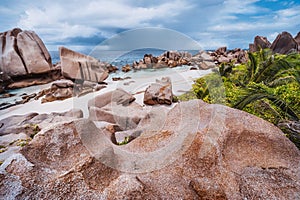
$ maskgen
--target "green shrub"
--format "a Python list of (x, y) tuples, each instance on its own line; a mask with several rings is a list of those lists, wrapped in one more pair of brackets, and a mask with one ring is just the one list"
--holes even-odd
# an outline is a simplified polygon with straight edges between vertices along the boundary
[[(234, 66), (232, 65), (227, 66), (223, 63), (219, 68), (220, 74), (215, 72), (200, 78), (195, 81), (191, 92), (195, 94), (197, 98), (201, 99), (208, 103), (217, 103), (240, 109), (264, 119), (276, 125), (283, 120), (287, 120), (298, 121), (300, 114), (300, 54), (295, 53), (288, 55), (281, 55), (277, 54), (273, 55), (269, 50), (260, 50), (259, 52), (253, 53), (249, 53), (249, 60), (248, 64), (243, 64)], [(286, 133), (288, 138), (294, 138), (287, 130), (281, 129)], [(292, 140), (300, 150), (299, 142)]]

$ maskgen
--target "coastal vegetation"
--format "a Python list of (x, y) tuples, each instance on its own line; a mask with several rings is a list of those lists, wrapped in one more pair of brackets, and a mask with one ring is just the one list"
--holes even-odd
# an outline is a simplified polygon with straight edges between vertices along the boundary
[(217, 103), (226, 105), (238, 109), (242, 110), (255, 115), (276, 125), (281, 129), (292, 142), (300, 149), (300, 137), (299, 132), (292, 131), (286, 126), (278, 126), (280, 124), (294, 122), (299, 123), (300, 109), (300, 53), (291, 53), (287, 55), (273, 54), (271, 50), (267, 49), (261, 49), (254, 53), (248, 53), (249, 63), (236, 65), (228, 63), (220, 64), (217, 70), (210, 74), (196, 80), (190, 93), (184, 95), (179, 97), (180, 100), (185, 100), (193, 98), (198, 98), (208, 103)]

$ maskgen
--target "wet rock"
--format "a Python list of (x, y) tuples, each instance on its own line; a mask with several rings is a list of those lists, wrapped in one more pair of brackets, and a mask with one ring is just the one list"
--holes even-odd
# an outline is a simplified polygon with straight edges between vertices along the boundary
[(127, 72), (131, 71), (131, 66), (127, 64), (128, 65), (123, 66), (122, 69), (123, 72)]
[(4, 93), (5, 91), (6, 93), (6, 89), (7, 85), (8, 85), (13, 82), (11, 78), (6, 74), (0, 70), (0, 94)]
[[(68, 80), (61, 80), (53, 83), (52, 84), (50, 89), (48, 90), (44, 90), (44, 95), (46, 96), (41, 100), (41, 104), (42, 103), (50, 102), (58, 100), (64, 100), (73, 97), (74, 92), (73, 94), (74, 88), (73, 90), (74, 84), (72, 81)], [(38, 94), (39, 97), (42, 94)]]
[(48, 77), (44, 76), (46, 77), (31, 78), (23, 79), (18, 81), (14, 81), (14, 82), (6, 86), (8, 87), (5, 88), (10, 89), (15, 89), (27, 87), (35, 85), (40, 85), (49, 83), (53, 81), (54, 80), (50, 77)]
[(5, 93), (1, 95), (0, 94), (0, 98), (7, 98), (15, 96), (16, 94), (9, 93)]
[(110, 64), (106, 65), (105, 67), (108, 69), (109, 73), (113, 73), (119, 70), (118, 69), (117, 67)]
[(156, 83), (152, 83), (146, 90), (144, 94), (144, 103), (148, 105), (164, 104), (171, 105), (172, 103), (173, 95), (172, 90), (172, 86), (171, 81), (169, 77), (165, 77), (160, 80), (156, 80)]
[(1, 103), (0, 106), (0, 110), (3, 110), (11, 107), (17, 105), (17, 103), (11, 103), (3, 102), (5, 103)]

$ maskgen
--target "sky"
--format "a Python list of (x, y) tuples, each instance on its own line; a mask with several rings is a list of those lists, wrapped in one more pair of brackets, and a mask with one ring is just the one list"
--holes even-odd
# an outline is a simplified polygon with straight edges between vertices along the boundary
[(88, 1), (82, 0), (45, 0), (41, 1), (33, 0), (1, 0), (0, 5), (0, 32), (4, 32), (13, 28), (18, 27), (24, 30), (33, 30), (40, 36), (50, 51), (55, 50), (60, 46), (66, 46), (74, 50), (78, 50), (94, 46), (122, 32), (149, 27), (167, 29), (173, 30), (194, 40), (200, 45), (202, 49), (215, 49), (221, 46), (226, 46), (230, 49), (237, 48), (248, 48), (248, 44), (251, 43), (256, 35), (266, 36), (272, 42), (278, 34), (284, 31), (289, 31), (294, 37), (300, 30), (300, 1), (272, 0), (175, 0), (170, 1), (160, 0), (147, 1), (139, 0), (92, 0)]

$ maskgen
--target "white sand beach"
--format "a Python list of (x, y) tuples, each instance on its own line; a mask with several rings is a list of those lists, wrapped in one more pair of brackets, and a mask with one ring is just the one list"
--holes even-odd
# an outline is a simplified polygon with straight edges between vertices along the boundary
[[(78, 108), (82, 110), (86, 119), (88, 115), (87, 101), (98, 95), (106, 92), (115, 90), (117, 88), (121, 88), (128, 92), (132, 94), (136, 97), (136, 102), (143, 106), (143, 91), (152, 83), (157, 79), (161, 79), (163, 77), (170, 77), (172, 82), (172, 88), (174, 95), (180, 95), (187, 91), (191, 89), (194, 80), (202, 76), (211, 72), (211, 70), (190, 70), (190, 66), (183, 66), (183, 67), (142, 70), (125, 73), (121, 72), (117, 73), (112, 73), (105, 82), (107, 83), (107, 87), (97, 92), (90, 93), (86, 95), (79, 97), (70, 98), (62, 101), (57, 101), (41, 104), (41, 100), (33, 100), (25, 104), (14, 106), (4, 110), (0, 110), (0, 119), (3, 119), (13, 115), (22, 115), (33, 112), (42, 113), (60, 112), (64, 112), (69, 110), (73, 108)], [(112, 77), (119, 77), (123, 78), (127, 77), (131, 77), (131, 79), (127, 79), (120, 81), (112, 81)], [(36, 90), (40, 90), (46, 87), (44, 86), (36, 86)]]

